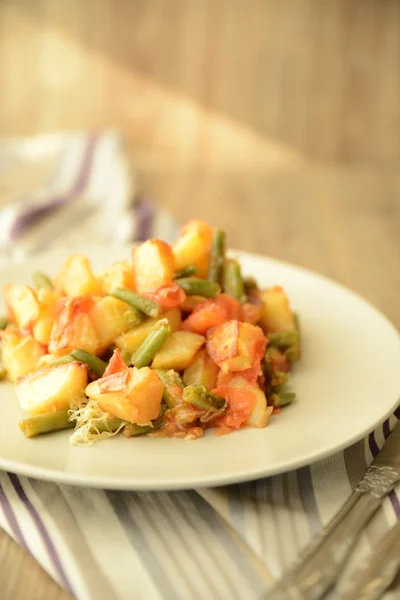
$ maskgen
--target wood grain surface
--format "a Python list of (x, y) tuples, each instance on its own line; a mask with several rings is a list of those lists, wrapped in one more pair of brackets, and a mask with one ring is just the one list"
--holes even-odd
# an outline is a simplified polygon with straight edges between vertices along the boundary
[[(118, 128), (125, 134), (127, 152), (140, 190), (183, 220), (196, 215), (227, 229), (231, 245), (266, 254), (314, 269), (338, 280), (364, 295), (400, 327), (400, 2), (391, 0), (126, 0), (0, 0), (0, 136), (23, 135), (55, 130)], [(0, 587), (2, 600), (61, 600), (68, 597), (4, 532), (0, 532)]]

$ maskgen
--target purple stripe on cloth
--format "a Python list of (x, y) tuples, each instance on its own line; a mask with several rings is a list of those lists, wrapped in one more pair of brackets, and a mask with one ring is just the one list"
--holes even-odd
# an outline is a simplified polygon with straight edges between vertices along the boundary
[(397, 419), (400, 419), (400, 406), (395, 410), (394, 414)]
[(88, 137), (84, 155), (78, 174), (78, 176), (68, 191), (62, 195), (50, 197), (45, 205), (28, 207), (25, 213), (20, 215), (16, 220), (12, 227), (10, 235), (11, 241), (15, 241), (27, 228), (35, 223), (39, 219), (49, 215), (54, 211), (68, 203), (76, 196), (82, 192), (88, 180), (91, 169), (92, 161), (98, 137), (93, 135)]
[(31, 516), (39, 532), (46, 547), (49, 556), (56, 570), (64, 588), (72, 595), (74, 595), (57, 552), (45, 526), (40, 516), (25, 492), (18, 477), (12, 473), (8, 473), (9, 478), (20, 499), (27, 509)]
[(390, 423), (389, 419), (385, 419), (387, 420), (383, 423), (383, 433), (385, 441), (387, 440), (390, 435), (391, 431), (390, 427)]
[(155, 213), (155, 210), (153, 205), (149, 200), (138, 198), (135, 203), (134, 208), (135, 213), (137, 222), (134, 237), (134, 241), (144, 241), (151, 237), (152, 230)]
[(3, 510), (3, 512), (12, 532), (15, 539), (26, 551), (30, 552), (30, 551), (24, 537), (14, 513), (7, 497), (0, 483), (0, 504)]
[(372, 456), (375, 458), (379, 452), (379, 448), (377, 444), (375, 439), (374, 432), (371, 432), (369, 435), (369, 445)]

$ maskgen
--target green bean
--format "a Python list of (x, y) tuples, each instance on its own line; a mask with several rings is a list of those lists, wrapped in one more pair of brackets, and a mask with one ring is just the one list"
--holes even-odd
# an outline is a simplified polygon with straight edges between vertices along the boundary
[(157, 430), (161, 428), (163, 420), (161, 415), (159, 418), (153, 421), (151, 426), (143, 426), (136, 424), (131, 423), (127, 423), (123, 429), (123, 435), (126, 437), (130, 437), (147, 434)]
[(274, 407), (276, 408), (280, 408), (287, 405), (291, 403), (295, 400), (296, 396), (296, 394), (292, 392), (286, 392), (288, 393), (284, 393), (276, 394), (272, 395), (270, 399), (272, 402)]
[(222, 230), (214, 228), (213, 233), (212, 243), (210, 257), (210, 261), (208, 277), (208, 281), (220, 283), (221, 279), (223, 263), (225, 256), (225, 241), (226, 239), (225, 232)]
[(9, 319), (5, 316), (0, 316), (0, 330), (4, 330), (10, 323)]
[(48, 356), (43, 364), (43, 366), (55, 366), (69, 363), (74, 361), (75, 360), (72, 356), (71, 354), (68, 354), (60, 357), (54, 356)]
[(214, 411), (222, 411), (226, 409), (227, 405), (226, 401), (222, 398), (207, 391), (204, 385), (192, 385), (184, 388), (183, 395), (183, 399), (184, 401), (207, 411), (213, 410)]
[(116, 417), (110, 416), (111, 417), (107, 419), (100, 422), (95, 426), (97, 431), (100, 433), (105, 432), (103, 431), (113, 432), (117, 431), (122, 424), (123, 422), (122, 420)]
[(177, 270), (175, 273), (174, 279), (184, 278), (196, 275), (198, 272), (197, 266), (193, 265), (189, 265)]
[(19, 422), (19, 427), (27, 438), (42, 434), (59, 430), (74, 428), (75, 423), (69, 420), (69, 409), (64, 409), (38, 415), (24, 419)]
[(240, 265), (237, 260), (232, 259), (228, 259), (224, 262), (223, 271), (223, 286), (224, 292), (237, 300), (242, 303), (246, 300), (246, 298), (243, 280), (241, 273), (241, 269)]
[(53, 283), (52, 282), (50, 278), (45, 274), (41, 272), (34, 272), (32, 276), (33, 282), (36, 289), (44, 288), (49, 289), (54, 289)]
[(243, 278), (244, 287), (246, 295), (250, 295), (255, 292), (259, 289), (257, 281), (254, 277), (250, 276)]
[(136, 351), (132, 357), (132, 362), (136, 368), (141, 368), (150, 364), (156, 353), (160, 350), (170, 334), (170, 327), (167, 319), (163, 319), (157, 324), (157, 328), (151, 331)]
[(298, 331), (283, 331), (281, 332), (271, 332), (267, 334), (269, 346), (273, 346), (279, 348), (289, 348), (298, 345)]
[(71, 357), (76, 360), (87, 365), (92, 372), (99, 377), (103, 377), (102, 376), (107, 366), (107, 363), (99, 358), (83, 350), (77, 349), (71, 352)]
[(210, 298), (216, 298), (220, 292), (220, 286), (216, 283), (211, 282), (203, 279), (192, 277), (194, 278), (182, 278), (175, 281), (185, 292), (189, 296), (196, 295), (205, 297)]
[(173, 370), (166, 371), (166, 370), (157, 369), (156, 371), (160, 379), (164, 386), (163, 391), (163, 399), (166, 404), (170, 409), (175, 407), (178, 402), (182, 399), (184, 384), (181, 378), (177, 372)]
[(127, 289), (121, 288), (117, 288), (111, 291), (111, 295), (117, 298), (131, 306), (137, 309), (143, 313), (151, 317), (157, 317), (162, 313), (162, 308), (160, 304), (150, 299), (140, 295)]
[(275, 371), (272, 378), (271, 383), (271, 393), (274, 394), (280, 394), (285, 386), (288, 382), (290, 378), (290, 374), (285, 372)]

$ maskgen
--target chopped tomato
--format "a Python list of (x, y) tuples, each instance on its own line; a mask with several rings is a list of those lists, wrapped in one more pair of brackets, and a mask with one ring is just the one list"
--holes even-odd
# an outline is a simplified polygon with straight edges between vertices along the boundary
[(204, 334), (211, 328), (221, 324), (227, 321), (227, 316), (225, 310), (218, 306), (214, 301), (210, 300), (196, 306), (191, 315), (183, 322), (182, 327), (183, 330), (190, 331), (195, 333)]
[(217, 395), (223, 398), (227, 401), (228, 405), (226, 412), (215, 420), (215, 424), (220, 427), (229, 427), (233, 429), (237, 429), (247, 421), (252, 411), (257, 399), (255, 394), (251, 390), (245, 389), (241, 389), (237, 387), (233, 387), (228, 384), (212, 390), (212, 393)]
[(240, 320), (254, 325), (260, 320), (262, 311), (262, 304), (255, 304), (251, 302), (247, 302), (240, 306)]
[(226, 434), (232, 433), (233, 429), (229, 427), (223, 426), (221, 427), (219, 427), (215, 432), (215, 436), (219, 436), (228, 435)]
[(166, 310), (174, 308), (181, 305), (186, 299), (186, 295), (183, 289), (175, 283), (166, 283), (159, 286), (152, 292), (146, 293), (144, 295), (158, 303)]
[(125, 371), (128, 368), (122, 357), (120, 350), (118, 348), (115, 349), (106, 369), (103, 374), (103, 378), (116, 373)]
[(261, 372), (261, 359), (257, 359), (254, 365), (248, 369), (241, 371), (240, 372), (240, 376), (245, 379), (250, 383), (255, 385), (257, 382)]
[(216, 299), (216, 304), (226, 312), (227, 318), (226, 320), (239, 320), (240, 318), (241, 305), (237, 300), (225, 294), (220, 294)]
[(127, 381), (129, 377), (129, 370), (128, 368), (124, 371), (117, 372), (101, 378), (97, 380), (98, 385), (100, 394), (103, 394), (111, 392), (115, 392), (125, 390), (127, 385)]
[(236, 320), (232, 320), (215, 327), (208, 331), (206, 347), (210, 356), (214, 362), (219, 363), (234, 357), (238, 356), (239, 322)]

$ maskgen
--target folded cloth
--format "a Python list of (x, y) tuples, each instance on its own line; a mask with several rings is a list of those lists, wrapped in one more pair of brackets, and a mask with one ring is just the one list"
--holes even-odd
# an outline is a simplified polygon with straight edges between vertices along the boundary
[[(170, 492), (135, 493), (88, 489), (41, 481), (0, 471), (0, 525), (37, 560), (64, 589), (79, 600), (234, 600), (260, 600), (268, 597), (268, 589), (346, 500), (400, 417), (400, 409), (366, 439), (327, 459), (289, 473), (248, 483), (220, 488)], [(170, 240), (176, 235), (176, 222), (165, 212), (155, 210), (151, 203), (138, 199), (132, 201), (135, 190), (125, 165), (119, 136), (112, 132), (94, 136), (85, 134), (66, 134), (0, 144), (0, 236), (3, 261), (22, 258), (35, 251), (62, 245), (77, 247), (99, 242), (118, 244), (152, 236)], [(347, 575), (400, 516), (399, 494), (393, 492), (366, 528), (347, 570)], [(386, 595), (388, 599), (399, 598), (400, 590), (399, 586)], [(335, 590), (330, 598), (340, 598)]]

